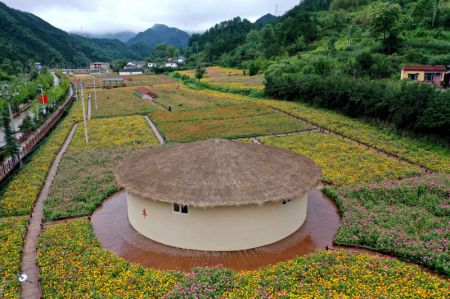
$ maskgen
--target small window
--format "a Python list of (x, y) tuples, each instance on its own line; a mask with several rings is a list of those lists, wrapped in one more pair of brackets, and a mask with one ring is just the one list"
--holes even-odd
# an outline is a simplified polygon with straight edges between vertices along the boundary
[(418, 80), (418, 74), (416, 73), (413, 74), (413, 73), (409, 74), (408, 73), (408, 78), (411, 80)]
[(292, 199), (286, 199), (282, 201), (282, 205), (284, 206), (289, 204), (292, 203)]
[(431, 81), (440, 80), (441, 78), (441, 74), (439, 73), (435, 73), (435, 72), (433, 73), (425, 73), (425, 81)]
[(186, 205), (181, 204), (173, 203), (173, 213), (184, 214), (188, 214), (188, 206)]

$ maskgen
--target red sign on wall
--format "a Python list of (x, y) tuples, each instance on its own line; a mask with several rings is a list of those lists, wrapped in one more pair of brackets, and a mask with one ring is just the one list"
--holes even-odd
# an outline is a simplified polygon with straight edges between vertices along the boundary
[(142, 215), (144, 216), (144, 220), (148, 215), (147, 212), (148, 211), (144, 208), (142, 212)]
[(40, 104), (44, 105), (48, 105), (48, 96), (46, 95), (41, 95), (40, 94), (39, 99)]

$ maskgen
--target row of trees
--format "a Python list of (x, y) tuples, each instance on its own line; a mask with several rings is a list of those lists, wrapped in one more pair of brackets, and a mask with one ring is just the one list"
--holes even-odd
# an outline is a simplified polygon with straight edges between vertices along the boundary
[(19, 112), (19, 104), (30, 103), (35, 100), (40, 91), (41, 85), (50, 100), (48, 106), (43, 109), (39, 106), (35, 110), (33, 106), (33, 112), (32, 116), (28, 115), (24, 118), (19, 128), (18, 132), (13, 132), (10, 123), (10, 118), (5, 100), (0, 101), (1, 108), (0, 111), (1, 126), (3, 127), (5, 145), (0, 152), (0, 160), (17, 155), (19, 151), (19, 144), (17, 138), (19, 133), (24, 137), (39, 128), (45, 121), (60, 105), (65, 100), (70, 84), (68, 78), (64, 77), (61, 72), (56, 74), (60, 77), (60, 82), (59, 86), (52, 86), (53, 81), (53, 77), (48, 71), (44, 70), (42, 74), (33, 80), (20, 80), (11, 76), (9, 85), (17, 87), (13, 89), (20, 92), (14, 97), (12, 102), (13, 110)]
[(365, 78), (355, 78), (341, 74), (335, 75), (304, 74), (290, 65), (278, 64), (270, 66), (266, 73), (266, 94), (271, 97), (296, 101), (306, 102), (321, 107), (336, 110), (353, 117), (366, 117), (389, 122), (399, 129), (413, 132), (438, 136), (450, 141), (450, 93), (437, 90), (429, 85), (406, 81), (372, 80)]

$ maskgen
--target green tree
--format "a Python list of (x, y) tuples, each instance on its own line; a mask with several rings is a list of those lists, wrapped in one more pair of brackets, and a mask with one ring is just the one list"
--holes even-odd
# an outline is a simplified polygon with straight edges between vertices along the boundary
[(275, 56), (279, 54), (279, 50), (280, 48), (275, 35), (274, 27), (270, 24), (265, 26), (262, 30), (261, 35), (261, 45), (264, 55), (266, 58), (270, 58)]
[(3, 115), (2, 121), (3, 121), (4, 132), (5, 144), (6, 142), (5, 148), (5, 152), (7, 156), (13, 157), (19, 154), (19, 146), (16, 138), (15, 137), (10, 125), (9, 118), (7, 115)]
[(199, 67), (197, 67), (195, 75), (196, 78), (200, 81), (203, 77), (206, 71), (203, 67), (202, 69), (199, 65)]
[(119, 72), (121, 68), (122, 69), (126, 64), (126, 61), (124, 60), (119, 60), (115, 61), (112, 67), (114, 72)]
[(336, 56), (337, 50), (335, 45), (338, 39), (337, 36), (333, 35), (334, 36), (331, 36), (328, 42), (328, 45), (329, 55), (333, 57)]
[(349, 9), (357, 7), (359, 4), (359, 0), (333, 0), (330, 5), (330, 9), (332, 10), (345, 9)]
[(174, 57), (177, 50), (176, 47), (170, 46), (168, 46), (166, 50), (166, 54), (168, 57), (172, 57), (172, 58)]
[(260, 69), (259, 65), (254, 61), (252, 61), (249, 65), (248, 69), (249, 73), (249, 76), (253, 76), (257, 74), (258, 74), (258, 73)]
[(384, 53), (391, 53), (397, 45), (398, 41), (398, 36), (404, 23), (404, 17), (400, 5), (387, 2), (378, 1), (370, 5), (369, 10), (369, 19), (371, 24), (372, 30), (373, 35), (377, 37), (381, 37)]
[(420, 24), (422, 23), (431, 24), (434, 15), (435, 9), (435, 0), (434, 1), (430, 0), (419, 0), (414, 6), (411, 14), (414, 21)]
[(33, 127), (33, 121), (32, 119), (28, 114), (23, 120), (22, 124), (21, 124), (19, 129), (22, 134), (25, 134), (29, 132)]

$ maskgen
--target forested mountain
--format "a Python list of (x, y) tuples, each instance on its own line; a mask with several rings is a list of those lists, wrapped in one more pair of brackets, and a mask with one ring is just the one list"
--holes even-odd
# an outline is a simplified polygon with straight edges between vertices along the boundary
[(138, 34), (133, 38), (128, 41), (130, 45), (138, 43), (144, 44), (152, 48), (159, 44), (164, 44), (178, 48), (187, 48), (189, 39), (189, 34), (181, 30), (176, 28), (172, 28), (165, 25), (160, 24), (156, 24), (151, 28)]
[(193, 35), (190, 40), (190, 51), (194, 60), (206, 62), (218, 63), (222, 65), (247, 68), (250, 64), (256, 64), (263, 70), (282, 57), (300, 58), (307, 65), (315, 64), (318, 59), (326, 70), (350, 74), (369, 75), (375, 78), (386, 78), (398, 75), (399, 68), (405, 63), (424, 64), (450, 64), (450, 1), (428, 0), (398, 0), (386, 1), (364, 0), (304, 0), (290, 11), (261, 28), (255, 28), (249, 21), (238, 18), (217, 24), (203, 34)]
[(121, 58), (139, 58), (142, 56), (134, 49), (117, 40), (97, 39), (90, 39), (70, 34), (54, 27), (38, 17), (32, 14), (13, 9), (0, 2), (0, 64), (5, 65), (11, 65), (15, 63), (25, 65), (38, 61), (50, 66), (84, 66), (95, 60), (101, 60), (108, 61)]
[(323, 107), (338, 110), (351, 116), (371, 118), (414, 133), (435, 134), (450, 139), (450, 93), (435, 92), (432, 86), (399, 81), (401, 69), (403, 65), (450, 65), (450, 1), (446, 0), (305, 0), (282, 16), (261, 28), (252, 27), (248, 21), (238, 18), (218, 24), (203, 34), (192, 36), (189, 50), (191, 64), (211, 63), (226, 66), (248, 69), (250, 74), (264, 72), (266, 80), (266, 95), (271, 97), (305, 101)]
[(234, 18), (234, 19), (217, 24), (202, 34), (193, 34), (189, 42), (189, 46), (193, 49), (192, 50), (197, 52), (202, 51), (205, 55), (207, 60), (215, 61), (223, 54), (231, 51), (243, 43), (244, 43), (247, 35), (253, 27), (252, 23), (246, 19), (242, 19), (239, 17)]

